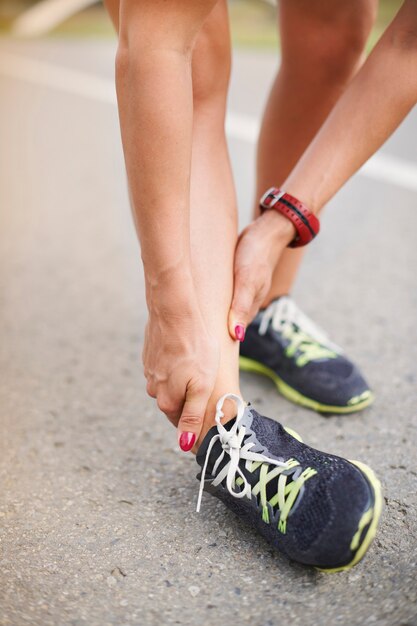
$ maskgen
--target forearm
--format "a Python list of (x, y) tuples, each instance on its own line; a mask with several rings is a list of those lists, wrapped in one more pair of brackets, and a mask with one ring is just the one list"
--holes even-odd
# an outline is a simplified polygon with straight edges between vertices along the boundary
[(417, 101), (417, 0), (407, 0), (397, 17), (387, 30), (360, 72), (348, 88), (321, 129), (283, 185), (286, 190), (303, 200), (313, 211), (318, 211), (386, 140), (401, 122)]

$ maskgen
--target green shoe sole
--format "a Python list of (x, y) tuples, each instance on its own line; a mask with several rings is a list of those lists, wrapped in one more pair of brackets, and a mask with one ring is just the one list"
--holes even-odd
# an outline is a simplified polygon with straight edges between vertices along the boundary
[(370, 390), (364, 391), (361, 395), (351, 398), (345, 406), (335, 406), (323, 404), (317, 401), (303, 395), (283, 381), (274, 371), (261, 363), (255, 360), (246, 357), (240, 356), (239, 363), (241, 370), (259, 374), (270, 378), (275, 384), (279, 392), (290, 401), (323, 414), (348, 414), (360, 411), (369, 406), (374, 400), (374, 395)]
[[(359, 468), (366, 477), (372, 489), (374, 500), (373, 505), (363, 515), (358, 525), (357, 531), (352, 539), (351, 548), (356, 550), (355, 555), (351, 562), (343, 566), (329, 569), (321, 568), (315, 568), (323, 573), (335, 573), (348, 570), (355, 566), (365, 555), (375, 536), (382, 510), (382, 491), (380, 482), (371, 468), (365, 464), (358, 461), (349, 461)], [(369, 525), (365, 535), (360, 543), (360, 539), (364, 528)]]

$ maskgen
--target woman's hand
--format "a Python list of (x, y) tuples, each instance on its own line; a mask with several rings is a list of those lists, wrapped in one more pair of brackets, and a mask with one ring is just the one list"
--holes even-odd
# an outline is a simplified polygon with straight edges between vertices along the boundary
[(229, 332), (233, 339), (243, 340), (246, 327), (256, 315), (270, 289), (272, 274), (283, 251), (289, 243), (293, 240), (296, 233), (295, 228), (289, 220), (275, 211), (269, 210), (259, 217), (246, 228), (239, 237), (235, 253), (234, 274), (234, 293), (231, 308), (229, 314)]
[(219, 363), (219, 348), (216, 339), (208, 335), (197, 304), (192, 295), (181, 293), (171, 287), (159, 291), (158, 295), (148, 299), (149, 317), (146, 328), (143, 355), (144, 370), (147, 381), (147, 393), (156, 400), (159, 408), (178, 429), (178, 437), (180, 446), (183, 451), (189, 451), (198, 439), (209, 399), (214, 387)]

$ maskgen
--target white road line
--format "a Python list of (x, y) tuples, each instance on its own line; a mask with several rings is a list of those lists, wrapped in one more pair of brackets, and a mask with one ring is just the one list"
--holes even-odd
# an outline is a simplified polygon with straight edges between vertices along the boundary
[(370, 159), (359, 171), (360, 174), (381, 182), (388, 182), (400, 187), (417, 192), (417, 162), (409, 161), (384, 153), (379, 153)]
[(90, 74), (48, 62), (32, 59), (1, 51), (0, 56), (0, 74), (35, 84), (106, 103), (116, 104), (116, 95), (113, 81)]
[(21, 13), (15, 21), (12, 28), (13, 34), (22, 37), (35, 37), (45, 34), (69, 17), (91, 5), (95, 4), (96, 0), (42, 0)]
[[(380, 152), (376, 154), (363, 165), (363, 167), (357, 173), (377, 181), (391, 184), (402, 187), (409, 190), (417, 192), (417, 162), (408, 161), (395, 156)], [(259, 132), (259, 123), (256, 117), (232, 113), (229, 113), (226, 121), (226, 128), (227, 132), (230, 137), (250, 143), (256, 143)]]
[[(6, 76), (105, 103), (115, 105), (116, 101), (114, 81), (45, 61), (36, 60), (2, 51), (0, 57), (0, 75)], [(383, 153), (377, 153), (357, 173), (377, 181), (395, 185), (411, 191), (417, 192), (417, 162), (409, 161)], [(226, 130), (230, 138), (252, 144), (256, 142), (259, 130), (259, 121), (256, 117), (229, 112), (226, 121)]]
[(238, 113), (228, 112), (226, 119), (226, 132), (231, 138), (252, 144), (255, 144), (257, 140), (260, 128), (260, 122), (256, 117)]

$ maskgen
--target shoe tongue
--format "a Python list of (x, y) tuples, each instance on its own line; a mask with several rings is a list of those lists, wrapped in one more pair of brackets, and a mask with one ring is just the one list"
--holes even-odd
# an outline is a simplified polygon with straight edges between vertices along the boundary
[[(283, 430), (282, 426), (278, 423), (263, 417), (247, 405), (239, 425), (246, 427), (246, 435), (242, 443), (253, 442), (253, 452), (258, 452), (270, 458), (280, 461), (285, 461), (282, 457), (270, 452), (266, 444), (270, 434), (267, 428), (268, 424), (262, 424), (266, 420), (272, 424), (275, 430)], [(203, 440), (196, 455), (197, 462), (201, 468), (204, 466), (208, 449), (211, 441), (219, 433), (216, 424), (209, 431)], [(207, 464), (205, 478), (212, 478), (213, 467), (223, 451), (221, 440), (217, 439), (211, 449), (209, 458)], [(247, 481), (253, 486), (259, 479), (260, 468), (246, 472), (241, 465), (241, 470), (244, 471)], [(222, 469), (230, 460), (230, 456), (226, 453), (215, 473), (218, 474)], [(226, 430), (230, 430), (236, 422), (236, 417), (223, 425)], [(258, 438), (257, 430), (266, 435), (266, 440), (261, 443)], [(201, 474), (197, 474), (197, 478), (201, 479)]]
[[(208, 447), (213, 436), (218, 435), (218, 430), (215, 424), (208, 432), (199, 447), (196, 457), (198, 463), (201, 468), (204, 464)], [(222, 450), (222, 446), (220, 441), (216, 441), (211, 451), (208, 465), (207, 470), (210, 474), (215, 461), (218, 457)], [(230, 430), (236, 420), (236, 415), (233, 419), (223, 425), (226, 430)]]
[[(210, 429), (199, 447), (196, 457), (198, 464), (203, 467), (210, 442), (215, 435), (219, 434), (216, 425)], [(214, 464), (222, 452), (222, 444), (218, 439), (212, 447), (207, 467), (207, 472), (210, 474)], [(245, 426), (248, 430), (251, 428), (253, 420), (253, 413), (251, 408), (248, 404), (245, 408), (244, 414), (241, 419), (239, 426)], [(236, 419), (236, 415), (235, 417), (223, 425), (226, 430), (230, 430), (235, 423)], [(227, 455), (224, 460), (227, 461)]]

